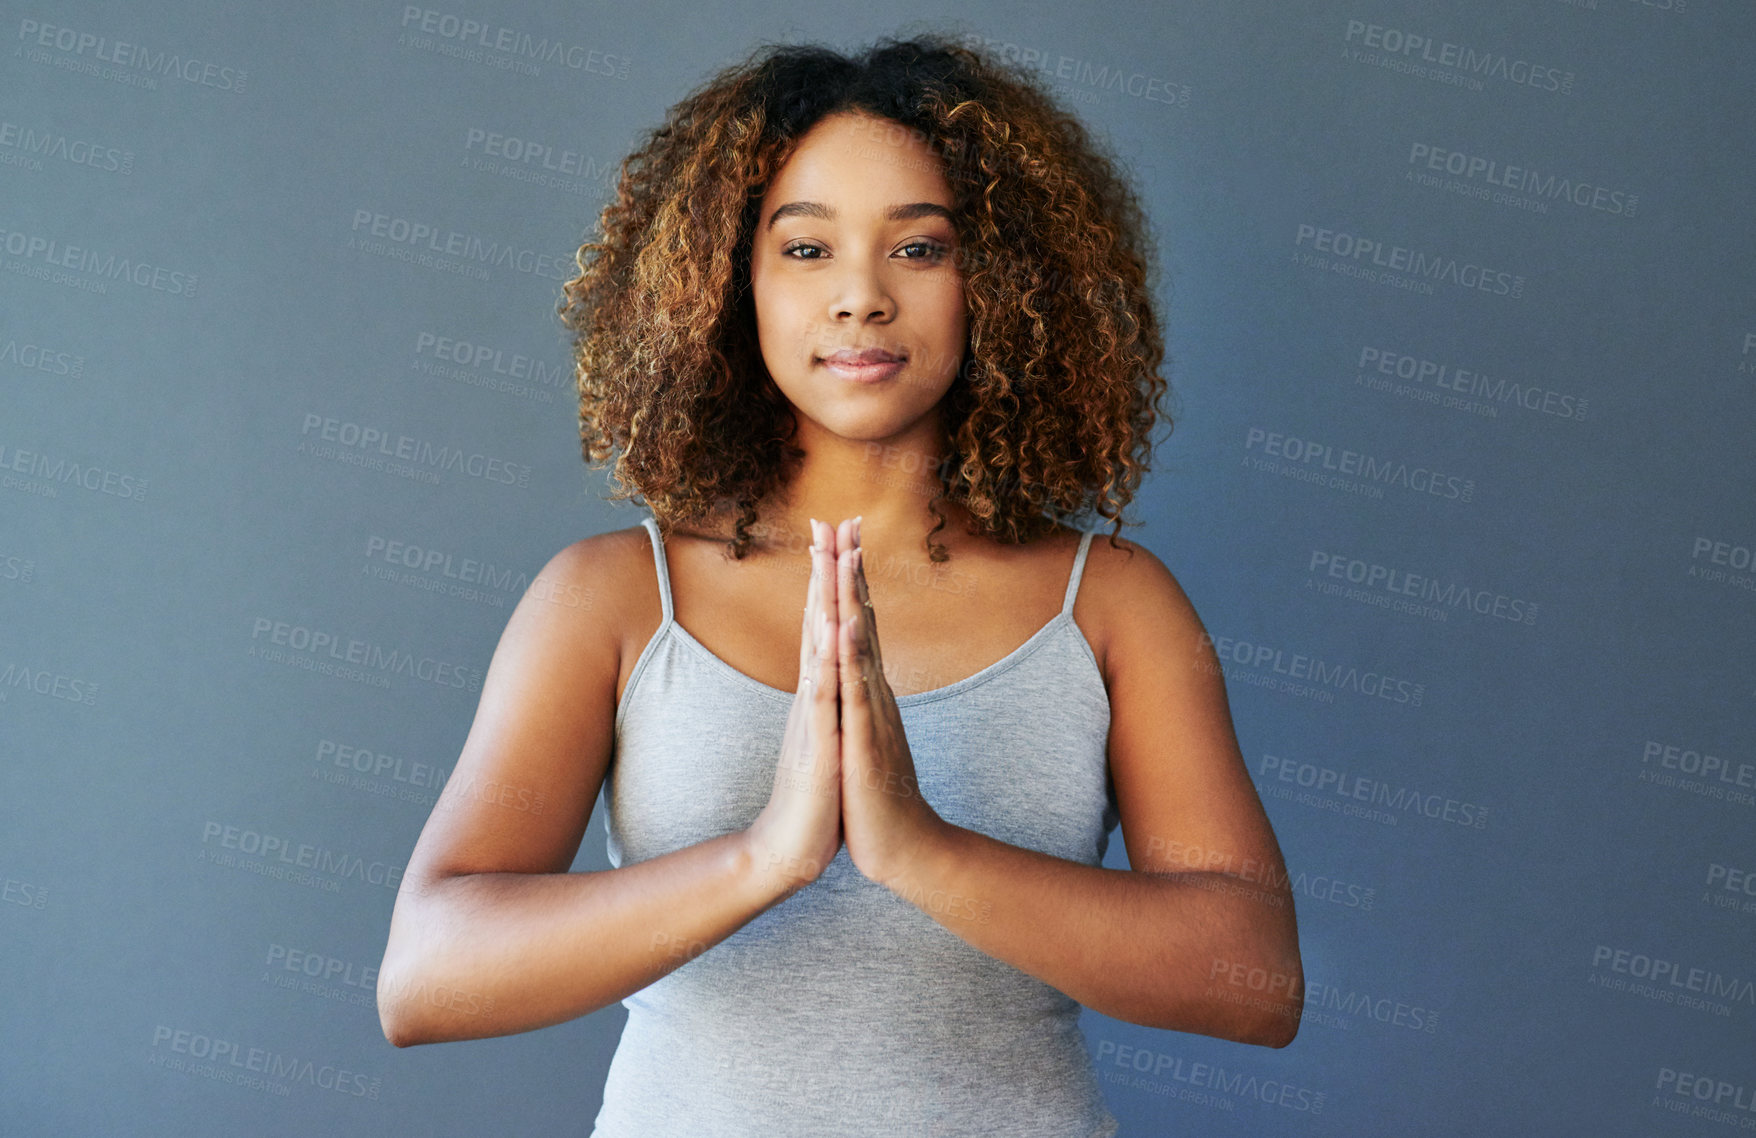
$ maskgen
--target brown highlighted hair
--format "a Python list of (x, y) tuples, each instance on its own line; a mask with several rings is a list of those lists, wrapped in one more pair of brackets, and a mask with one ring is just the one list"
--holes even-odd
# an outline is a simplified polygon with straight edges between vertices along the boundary
[(1167, 383), (1158, 373), (1165, 355), (1150, 282), (1156, 257), (1144, 213), (1116, 163), (1026, 69), (939, 34), (882, 40), (855, 58), (815, 45), (764, 45), (692, 91), (641, 137), (622, 165), (615, 200), (601, 211), (594, 239), (581, 245), (557, 310), (572, 339), (582, 455), (599, 466), (616, 450), (614, 500), (640, 496), (664, 528), (728, 511), (735, 517), (730, 553), (743, 557), (762, 502), (786, 484), (803, 452), (791, 443), (795, 414), (764, 366), (757, 339), (749, 265), (760, 200), (801, 137), (827, 115), (848, 111), (872, 116), (875, 127), (909, 132), (939, 159), (953, 197), (969, 334), (958, 372), (940, 407), (950, 448), (929, 508), (938, 521), (925, 540), (932, 561), (948, 556), (932, 537), (946, 522), (935, 503), (951, 498), (969, 511), (973, 533), (1018, 544), (1097, 514), (1112, 520), (1111, 544), (1149, 462)]

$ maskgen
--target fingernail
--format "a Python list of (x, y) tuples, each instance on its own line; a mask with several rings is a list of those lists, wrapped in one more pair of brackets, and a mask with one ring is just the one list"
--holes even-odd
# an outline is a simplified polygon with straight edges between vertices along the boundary
[(863, 515), (859, 515), (854, 519), (853, 528), (853, 539), (856, 546), (860, 545), (860, 525)]

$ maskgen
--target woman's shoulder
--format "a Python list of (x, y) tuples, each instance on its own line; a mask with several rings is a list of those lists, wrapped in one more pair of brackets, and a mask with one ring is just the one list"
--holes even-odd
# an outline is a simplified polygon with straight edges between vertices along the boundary
[(612, 587), (632, 578), (642, 560), (646, 561), (645, 572), (650, 575), (655, 570), (647, 528), (642, 523), (623, 528), (590, 535), (576, 540), (554, 553), (538, 574), (538, 578), (576, 586)]
[[(1146, 545), (1117, 533), (1112, 537), (1111, 529), (1101, 526), (1090, 531), (1090, 538), (1084, 571), (1086, 581), (1095, 576), (1103, 580), (1105, 593), (1132, 587), (1143, 587), (1161, 590), (1176, 583), (1174, 576), (1162, 560)], [(1085, 532), (1063, 524), (1060, 528), (1062, 539), (1076, 546)]]
[[(1200, 633), (1199, 619), (1172, 571), (1148, 546), (1117, 534), (1113, 541), (1108, 527), (1093, 530), (1074, 608), (1075, 621), (1087, 635), (1106, 679), (1143, 647)], [(1073, 542), (1080, 540), (1080, 531), (1068, 529)]]
[(528, 593), (578, 617), (587, 618), (620, 644), (624, 636), (627, 620), (649, 608), (657, 615), (661, 606), (652, 544), (646, 526), (638, 524), (577, 539), (552, 555), (533, 580)]

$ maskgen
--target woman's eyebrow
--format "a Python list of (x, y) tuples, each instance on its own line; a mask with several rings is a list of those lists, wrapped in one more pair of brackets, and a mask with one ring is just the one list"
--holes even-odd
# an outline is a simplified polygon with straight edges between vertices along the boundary
[[(793, 216), (806, 216), (826, 220), (833, 220), (837, 214), (834, 209), (822, 203), (811, 201), (795, 201), (778, 206), (770, 216), (765, 229), (771, 229), (781, 219)], [(942, 217), (948, 221), (954, 220), (949, 208), (934, 202), (915, 202), (890, 206), (885, 212), (884, 217), (886, 221), (912, 220), (932, 216)]]

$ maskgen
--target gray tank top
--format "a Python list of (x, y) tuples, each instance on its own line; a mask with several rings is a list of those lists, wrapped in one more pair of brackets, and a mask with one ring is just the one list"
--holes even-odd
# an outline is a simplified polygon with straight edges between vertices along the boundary
[[(1008, 1134), (1012, 1138), (1109, 1138), (1119, 1126), (1102, 1099), (1073, 998), (961, 940), (910, 902), (862, 876), (843, 846), (819, 879), (623, 1002), (629, 1014), (610, 1067), (592, 1138), (651, 1138), (655, 1135), (790, 1137)], [(1006, 842), (1093, 866), (1100, 865), (1118, 817), (1106, 759), (1110, 708), (1096, 657), (1071, 615), (1092, 534), (1080, 542), (1061, 611), (1008, 656), (953, 684), (896, 697), (922, 792), (942, 818)], [(655, 519), (647, 516), (663, 610), (661, 624), (637, 659), (616, 712), (614, 756), (604, 784), (610, 863), (619, 868), (749, 826), (769, 799), (792, 693), (762, 683), (722, 661), (675, 621), (666, 558)]]

